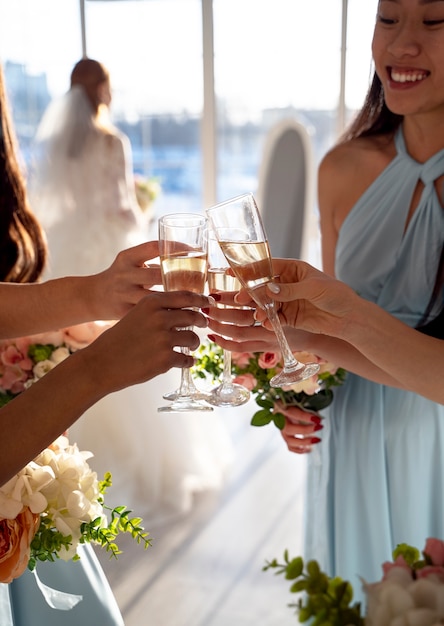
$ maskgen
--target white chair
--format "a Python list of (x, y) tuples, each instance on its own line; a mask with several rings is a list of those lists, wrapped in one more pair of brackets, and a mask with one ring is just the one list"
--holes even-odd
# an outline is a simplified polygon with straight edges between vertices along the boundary
[(257, 199), (269, 240), (271, 252), (274, 257), (294, 258), (309, 260), (310, 239), (316, 236), (314, 213), (314, 185), (315, 175), (311, 139), (307, 129), (300, 123), (293, 118), (282, 120), (271, 128), (265, 140), (259, 176)]

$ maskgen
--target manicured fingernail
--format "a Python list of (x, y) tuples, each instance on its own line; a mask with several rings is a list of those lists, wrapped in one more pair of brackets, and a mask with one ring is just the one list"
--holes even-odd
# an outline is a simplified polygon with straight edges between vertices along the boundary
[(217, 293), (213, 293), (209, 295), (208, 298), (213, 298), (216, 302), (221, 300), (222, 295)]
[(312, 437), (311, 440), (311, 444), (316, 444), (322, 441), (323, 440), (318, 437)]
[(280, 287), (278, 284), (274, 283), (268, 283), (268, 287), (271, 292), (276, 294), (280, 293)]
[(213, 342), (215, 342), (215, 335), (209, 334), (207, 335), (209, 340)]
[(201, 308), (202, 313), (207, 314), (205, 315), (209, 314), (210, 309), (205, 307), (206, 308)]
[(211, 306), (215, 306), (216, 304), (216, 298), (210, 295), (208, 295), (207, 298), (210, 305)]
[(311, 422), (315, 424), (320, 424), (322, 418), (316, 415), (313, 415), (310, 419)]
[(325, 427), (321, 424), (317, 424), (316, 426), (315, 424), (314, 431), (319, 431), (323, 429)]

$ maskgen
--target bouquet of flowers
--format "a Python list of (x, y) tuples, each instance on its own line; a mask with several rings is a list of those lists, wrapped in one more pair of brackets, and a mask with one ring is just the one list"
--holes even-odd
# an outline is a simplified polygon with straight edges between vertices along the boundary
[(135, 190), (138, 203), (142, 211), (146, 211), (159, 195), (161, 191), (161, 186), (159, 180), (156, 178), (146, 178), (136, 175), (135, 178)]
[[(232, 352), (232, 373), (234, 377), (233, 382), (244, 386), (250, 390), (260, 408), (252, 417), (251, 424), (255, 426), (263, 426), (272, 422), (277, 428), (282, 429), (285, 424), (285, 417), (274, 408), (277, 401), (286, 406), (295, 406), (309, 412), (316, 413), (330, 405), (333, 400), (333, 394), (332, 387), (343, 384), (346, 374), (345, 370), (325, 361), (314, 355), (306, 352), (295, 352), (296, 359), (302, 363), (315, 362), (320, 363), (320, 369), (317, 374), (286, 389), (275, 388), (270, 385), (271, 378), (282, 369), (282, 357), (280, 352), (270, 352), (238, 353)], [(217, 344), (208, 342), (201, 345), (196, 353), (197, 362), (194, 368), (195, 374), (203, 378), (211, 377), (214, 381), (219, 380), (223, 371), (223, 351)]]
[(444, 623), (444, 541), (430, 537), (426, 542), (421, 559), (419, 550), (406, 544), (399, 544), (393, 553), (393, 562), (387, 562), (382, 565), (383, 577), (381, 581), (371, 584), (363, 583), (367, 598), (367, 610), (364, 616), (360, 603), (353, 603), (353, 590), (350, 583), (338, 577), (330, 578), (322, 571), (316, 561), (310, 561), (304, 565), (302, 557), (290, 559), (287, 552), (284, 553), (284, 562), (280, 563), (275, 559), (264, 566), (264, 570), (275, 569), (277, 574), (284, 574), (286, 579), (293, 581), (289, 591), (305, 595), (290, 606), (296, 609), (299, 622), (303, 623), (310, 620), (311, 626), (319, 626), (324, 623), (333, 626), (411, 626), (437, 626)]
[[(34, 570), (38, 561), (53, 561), (57, 558), (78, 560), (77, 548), (80, 544), (95, 542), (116, 557), (121, 553), (115, 540), (120, 532), (130, 533), (133, 538), (147, 548), (151, 543), (139, 517), (130, 517), (131, 512), (123, 506), (112, 508), (106, 506), (104, 496), (112, 482), (110, 472), (100, 481), (87, 462), (93, 453), (79, 451), (77, 445), (71, 445), (67, 437), (61, 436), (16, 475), (0, 488), (0, 582), (7, 583), (20, 576), (27, 568)], [(0, 341), (0, 407), (10, 401), (76, 350), (86, 345), (109, 325), (94, 323), (69, 328), (62, 331), (18, 339)], [(110, 521), (105, 512), (109, 512)]]

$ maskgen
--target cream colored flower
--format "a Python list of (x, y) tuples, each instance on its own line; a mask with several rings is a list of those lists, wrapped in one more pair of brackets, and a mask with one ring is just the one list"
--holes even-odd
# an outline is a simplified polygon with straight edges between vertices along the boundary
[(57, 364), (61, 362), (70, 356), (70, 352), (68, 348), (64, 346), (60, 346), (53, 351), (50, 359), (53, 363)]
[(56, 366), (56, 363), (48, 359), (47, 359), (37, 363), (33, 368), (33, 373), (36, 379), (40, 379), (41, 378), (50, 371)]

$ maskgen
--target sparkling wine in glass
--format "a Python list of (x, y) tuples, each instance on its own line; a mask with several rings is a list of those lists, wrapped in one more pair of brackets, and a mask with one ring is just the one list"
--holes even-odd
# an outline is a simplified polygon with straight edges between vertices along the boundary
[[(179, 214), (167, 215), (159, 219), (159, 241), (160, 261), (163, 285), (165, 291), (174, 291), (185, 290), (203, 294), (205, 288), (207, 268), (207, 222), (204, 216), (197, 214)], [(193, 381), (189, 368), (182, 368), (180, 386), (178, 390), (165, 394), (163, 398), (173, 401), (171, 405), (159, 407), (158, 412), (211, 411), (212, 407), (202, 401), (208, 396), (197, 389)], [(185, 354), (190, 354), (189, 348), (182, 347), (181, 351)]]
[[(230, 266), (227, 261), (214, 234), (209, 230), (208, 237), (208, 265), (207, 280), (210, 293), (225, 291), (236, 292), (242, 287), (237, 278), (227, 273)], [(243, 386), (233, 382), (231, 371), (231, 352), (227, 350), (223, 350), (223, 371), (221, 384), (211, 391), (207, 399), (210, 404), (223, 407), (244, 405), (250, 398), (250, 393), (248, 389)], [(218, 304), (217, 306), (224, 307), (229, 306)]]
[(258, 305), (264, 309), (276, 335), (284, 363), (284, 369), (270, 380), (270, 384), (275, 387), (284, 387), (310, 377), (319, 371), (319, 365), (314, 363), (304, 364), (297, 361), (289, 346), (279, 319), (275, 302), (268, 296), (266, 286), (273, 278), (272, 261), (268, 241), (258, 208), (253, 195), (249, 193), (232, 199), (207, 209), (207, 214), (212, 228), (219, 242), (221, 248), (229, 264), (236, 276)]

